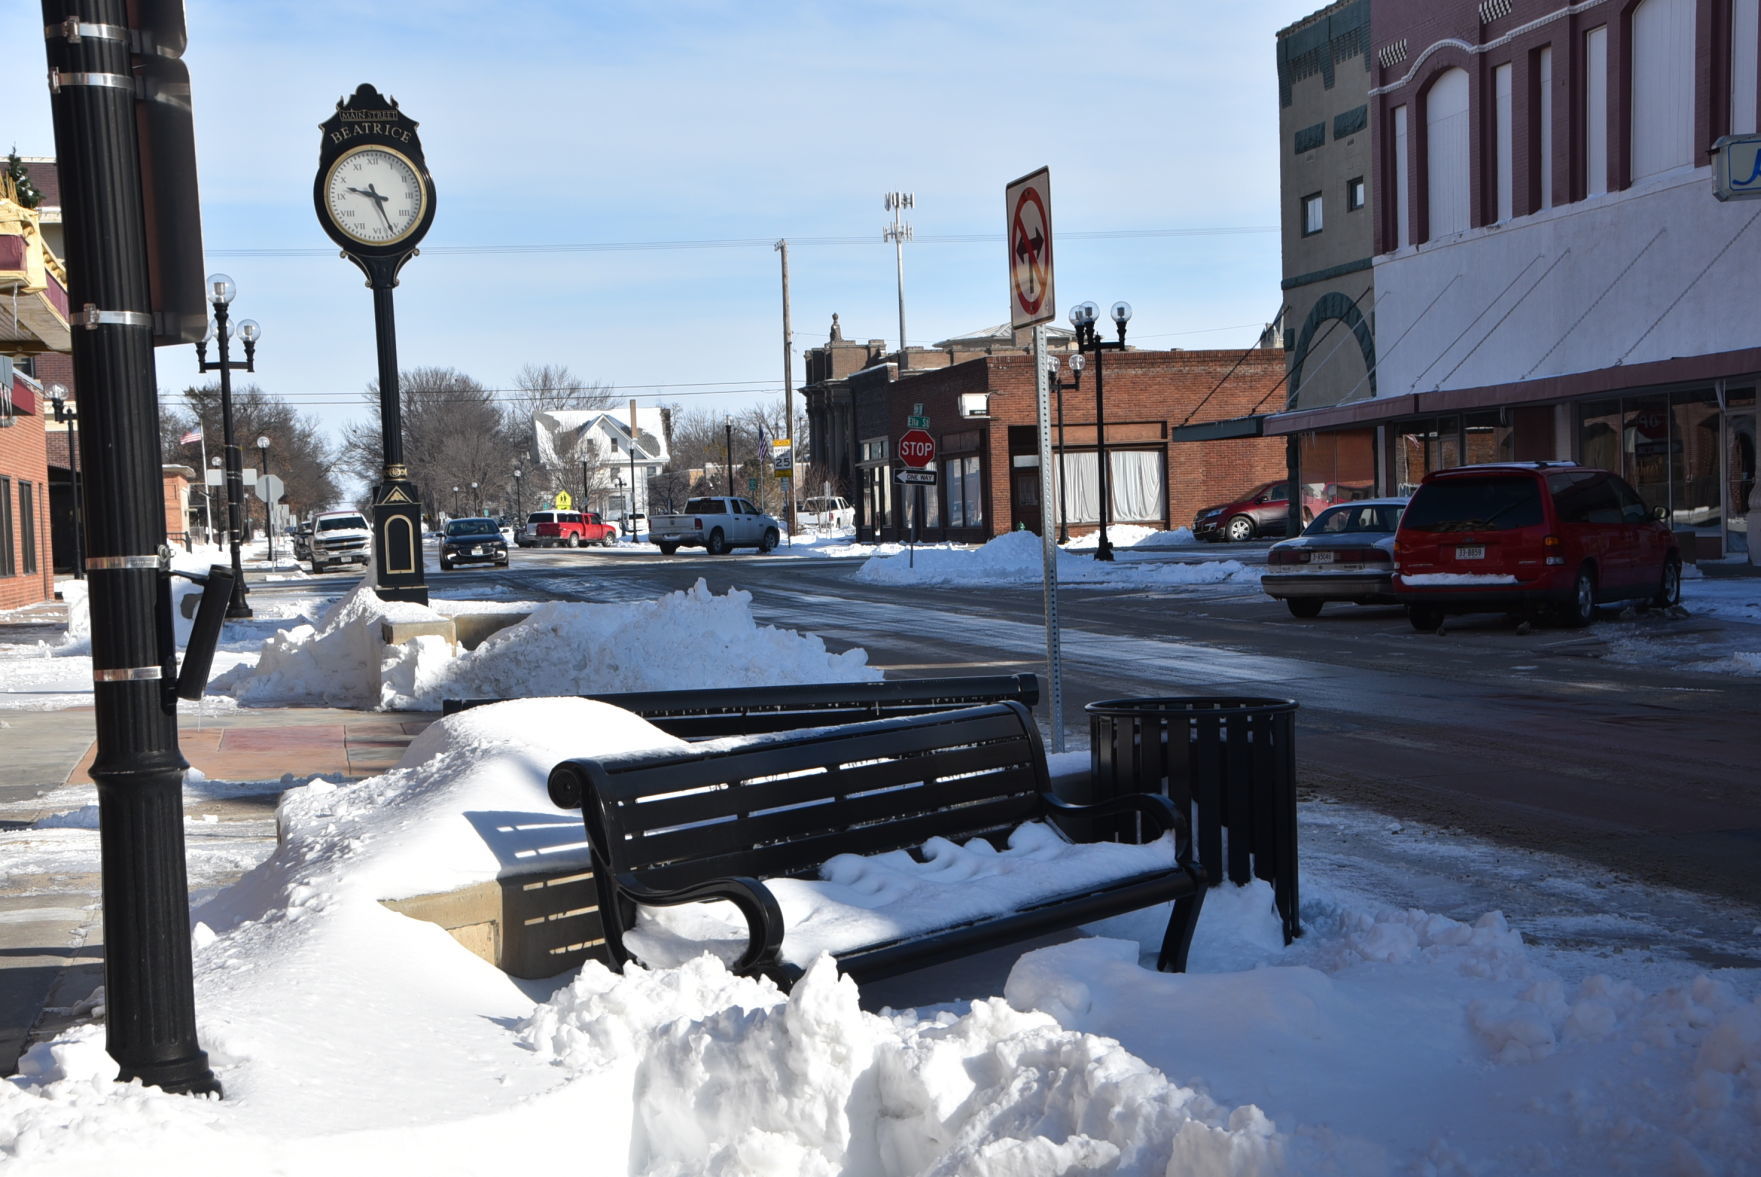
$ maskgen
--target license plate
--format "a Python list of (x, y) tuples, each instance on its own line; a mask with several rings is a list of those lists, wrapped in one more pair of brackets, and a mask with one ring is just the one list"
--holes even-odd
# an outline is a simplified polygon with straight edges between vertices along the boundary
[(1311, 553), (1310, 558), (1311, 564), (1332, 564), (1334, 561), (1334, 553), (1327, 551), (1316, 551)]
[(470, 549), (470, 554), (474, 556), (482, 556), (485, 550), (481, 547), (474, 547)]
[(1483, 545), (1474, 546), (1460, 546), (1456, 548), (1455, 552), (1457, 560), (1481, 560), (1485, 558), (1485, 549)]

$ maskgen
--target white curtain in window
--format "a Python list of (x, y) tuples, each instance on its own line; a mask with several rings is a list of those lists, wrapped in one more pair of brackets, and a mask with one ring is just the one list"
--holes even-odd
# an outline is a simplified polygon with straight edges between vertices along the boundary
[[(1165, 491), (1165, 457), (1160, 450), (1108, 450), (1111, 506), (1110, 522), (1160, 523), (1164, 517)], [(1098, 455), (1091, 452), (1064, 454), (1060, 467), (1064, 473), (1064, 518), (1071, 524), (1093, 524), (1099, 521)], [(1050, 492), (1055, 496), (1058, 490), (1055, 480)], [(1058, 502), (1054, 497), (1054, 513)]]
[(1631, 13), (1632, 59), (1631, 172), (1634, 180), (1693, 163), (1695, 22), (1696, 0), (1643, 0)]
[(1607, 150), (1608, 146), (1607, 99), (1607, 26), (1599, 26), (1585, 33), (1585, 158), (1587, 195), (1607, 193)]
[(1429, 239), (1466, 230), (1470, 225), (1469, 184), (1469, 80), (1465, 70), (1453, 68), (1441, 73), (1430, 87), (1425, 99), (1427, 136), (1426, 157)]
[(1753, 133), (1757, 128), (1758, 90), (1761, 86), (1758, 76), (1758, 43), (1761, 39), (1761, 0), (1731, 0), (1731, 93), (1730, 132), (1736, 134)]
[(1109, 451), (1109, 469), (1111, 478), (1112, 522), (1159, 523), (1163, 520), (1164, 460), (1161, 451)]
[(983, 466), (979, 457), (973, 456), (963, 460), (962, 479), (962, 496), (965, 501), (966, 526), (982, 526), (984, 522), (984, 515), (981, 470)]

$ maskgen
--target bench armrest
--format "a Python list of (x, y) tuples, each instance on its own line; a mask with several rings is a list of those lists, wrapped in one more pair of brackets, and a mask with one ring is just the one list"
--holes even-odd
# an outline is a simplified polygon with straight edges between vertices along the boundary
[(729, 901), (739, 909), (747, 921), (749, 941), (746, 951), (730, 970), (747, 976), (770, 971), (776, 967), (784, 932), (784, 921), (778, 902), (761, 880), (743, 876), (729, 876), (674, 890), (663, 891), (645, 887), (626, 874), (617, 877), (618, 891), (636, 903), (651, 906), (672, 906), (717, 899)]
[(1158, 828), (1158, 834), (1173, 831), (1176, 835), (1178, 857), (1183, 861), (1190, 857), (1190, 824), (1188, 818), (1164, 795), (1146, 793), (1128, 793), (1088, 803), (1071, 802), (1048, 794), (1043, 797), (1048, 808), (1063, 817), (1105, 817), (1136, 813), (1150, 819)]

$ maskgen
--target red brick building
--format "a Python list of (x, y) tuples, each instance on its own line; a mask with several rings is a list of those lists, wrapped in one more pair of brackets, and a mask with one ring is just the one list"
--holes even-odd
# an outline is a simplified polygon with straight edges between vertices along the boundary
[[(1030, 354), (1013, 347), (933, 368), (915, 351), (903, 377), (890, 356), (834, 378), (827, 353), (843, 341), (835, 337), (830, 346), (809, 353), (807, 397), (813, 461), (829, 481), (856, 504), (858, 529), (864, 537), (892, 541), (909, 536), (915, 497), (897, 483), (897, 443), (913, 416), (927, 417), (936, 446), (936, 485), (924, 487), (920, 539), (979, 542), (1019, 527), (1040, 531), (1042, 492), (1058, 496), (1058, 479), (1043, 480), (1039, 469), (1035, 377)], [(1189, 526), (1196, 510), (1286, 473), (1283, 441), (1256, 437), (1188, 443), (1174, 440), (1179, 426), (1246, 417), (1281, 405), (1285, 360), (1280, 348), (1247, 351), (1128, 351), (1107, 353), (1103, 361), (1105, 417), (1097, 429), (1094, 356), (1088, 357), (1080, 387), (1053, 394), (1051, 451), (1063, 477), (1062, 515), (1072, 536), (1094, 531), (1098, 520), (1099, 445), (1103, 438), (1112, 482), (1110, 522), (1166, 529)], [(1062, 381), (1073, 380), (1065, 358)]]
[(5, 370), (5, 405), (0, 407), (0, 609), (11, 609), (54, 598), (54, 585), (49, 546), (49, 483), (45, 444), (45, 417), (48, 407), (35, 381), (0, 364)]

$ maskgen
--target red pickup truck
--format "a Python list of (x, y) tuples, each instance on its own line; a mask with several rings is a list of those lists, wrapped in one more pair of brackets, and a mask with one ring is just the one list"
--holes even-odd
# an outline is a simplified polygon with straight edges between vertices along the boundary
[(528, 517), (526, 530), (530, 536), (529, 545), (546, 548), (557, 546), (578, 547), (585, 545), (612, 546), (619, 533), (615, 526), (603, 523), (598, 514), (590, 512), (547, 510), (532, 513)]

